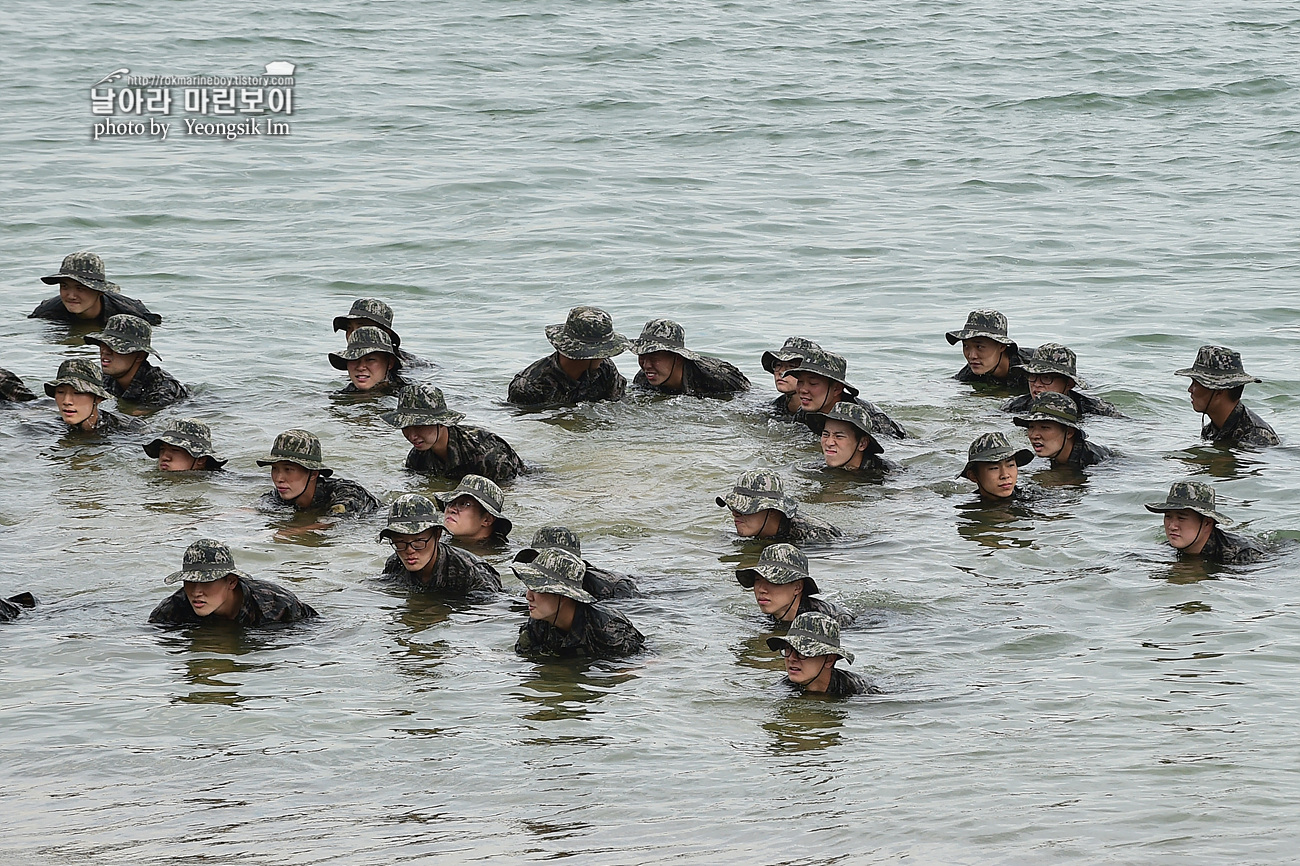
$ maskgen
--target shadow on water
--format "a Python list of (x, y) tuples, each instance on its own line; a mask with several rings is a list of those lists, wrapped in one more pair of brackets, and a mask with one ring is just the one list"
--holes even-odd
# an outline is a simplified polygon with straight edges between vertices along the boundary
[(957, 531), (962, 538), (991, 549), (1028, 548), (1034, 543), (1033, 538), (1008, 534), (1027, 532), (1033, 528), (1029, 521), (1038, 516), (1018, 503), (1001, 504), (987, 502), (977, 498), (972, 501), (957, 504)]
[(842, 726), (849, 713), (837, 699), (814, 695), (800, 695), (783, 701), (776, 707), (775, 717), (761, 725), (769, 737), (768, 748), (771, 753), (778, 756), (824, 750), (839, 745), (842, 741)]
[[(780, 654), (769, 648), (767, 644), (768, 638), (783, 635), (789, 623), (783, 623), (780, 631), (770, 630), (760, 635), (744, 639), (733, 647), (737, 665), (754, 669), (784, 672), (784, 664)], [(770, 629), (771, 623), (764, 623), (762, 627)]]
[(1187, 473), (1193, 475), (1206, 475), (1217, 480), (1234, 480), (1242, 478), (1261, 475), (1266, 467), (1263, 462), (1252, 458), (1249, 452), (1242, 452), (1224, 447), (1210, 446), (1197, 446), (1186, 450), (1169, 454), (1166, 459), (1178, 461), (1185, 464)]
[[(232, 623), (205, 624), (164, 631), (159, 641), (169, 652), (185, 656), (182, 676), (192, 689), (189, 693), (175, 696), (172, 703), (203, 704), (221, 704), (233, 707), (243, 703), (248, 699), (236, 691), (242, 683), (241, 674), (272, 670), (273, 664), (241, 661), (237, 658), (275, 648), (283, 644), (283, 635), (292, 629), (276, 629), (258, 632), (249, 631)], [(228, 680), (233, 674), (235, 681)]]
[(547, 660), (538, 662), (531, 671), (523, 676), (517, 689), (510, 691), (512, 696), (533, 710), (522, 717), (527, 720), (537, 722), (586, 719), (593, 711), (592, 706), (615, 687), (636, 679), (636, 674), (628, 670), (612, 671), (596, 662), (585, 660)]

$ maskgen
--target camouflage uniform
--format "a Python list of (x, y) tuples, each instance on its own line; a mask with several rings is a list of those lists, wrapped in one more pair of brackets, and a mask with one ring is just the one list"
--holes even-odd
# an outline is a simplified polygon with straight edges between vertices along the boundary
[(662, 393), (680, 393), (696, 397), (724, 397), (750, 388), (750, 382), (734, 365), (720, 359), (704, 356), (686, 348), (684, 344), (684, 329), (677, 323), (663, 318), (647, 322), (639, 338), (629, 344), (629, 350), (638, 356), (663, 351), (675, 354), (684, 360), (681, 391), (668, 391), (659, 386), (652, 386), (641, 371), (636, 374), (632, 383), (643, 389), (658, 391)]
[[(854, 654), (840, 647), (840, 625), (833, 619), (815, 612), (801, 614), (795, 618), (785, 636), (767, 638), (768, 648), (774, 651), (793, 650), (805, 658), (816, 658), (824, 656), (834, 656), (852, 665)], [(872, 689), (865, 680), (851, 673), (833, 669), (825, 694), (832, 696), (843, 696), (868, 692)], [(791, 682), (785, 681), (798, 688), (805, 688)]]
[[(552, 355), (535, 362), (515, 376), (508, 389), (508, 401), (521, 406), (570, 405), (584, 401), (621, 400), (625, 394), (626, 382), (611, 359), (626, 350), (628, 341), (624, 336), (614, 331), (611, 318), (603, 309), (587, 306), (579, 306), (571, 309), (564, 323), (546, 326), (545, 332), (548, 340), (557, 351)], [(570, 379), (559, 364), (558, 355), (577, 361), (603, 360), (595, 370), (585, 372), (576, 380)]]
[[(582, 588), (598, 601), (642, 596), (631, 576), (594, 567), (583, 558), (584, 570)], [(564, 527), (546, 525), (535, 532), (530, 546), (516, 554), (514, 562), (531, 563), (543, 548), (556, 547), (581, 558), (580, 542), (576, 534)]]
[[(780, 349), (773, 351), (765, 351), (760, 358), (763, 369), (769, 373), (775, 374), (775, 368), (778, 363), (799, 365), (807, 352), (822, 350), (819, 344), (801, 337), (788, 337)], [(770, 405), (770, 410), (774, 416), (781, 420), (801, 420), (802, 410), (789, 410), (789, 394), (780, 394)]]
[[(810, 575), (806, 556), (790, 543), (776, 543), (768, 546), (761, 552), (757, 563), (752, 567), (736, 569), (736, 577), (739, 584), (746, 589), (752, 589), (759, 577), (774, 585), (787, 585), (799, 580), (802, 584), (800, 603), (796, 615), (808, 612), (823, 614), (837, 621), (839, 625), (850, 625), (855, 619), (854, 615), (838, 605), (823, 599), (814, 598), (820, 591), (818, 585)], [(772, 615), (773, 624), (779, 625), (782, 620)]]
[(439, 509), (445, 511), (446, 506), (462, 496), (468, 496), (475, 500), (485, 512), (494, 518), (490, 539), (491, 543), (502, 543), (506, 541), (513, 525), (511, 520), (504, 515), (505, 496), (501, 488), (489, 479), (480, 475), (468, 474), (463, 477), (455, 490), (445, 494), (435, 494), (434, 498)]
[(380, 414), (381, 419), (395, 427), (441, 426), (447, 429), (447, 458), (439, 458), (432, 448), (422, 451), (412, 448), (406, 457), (405, 466), (410, 470), (459, 480), (468, 474), (481, 475), (499, 483), (510, 480), (527, 470), (524, 462), (504, 439), (484, 429), (458, 425), (465, 415), (449, 410), (441, 389), (408, 384), (398, 392), (398, 409)]
[(1024, 361), (1034, 358), (1033, 352), (1020, 350), (1016, 343), (1008, 338), (1007, 318), (996, 310), (977, 310), (970, 313), (964, 329), (947, 333), (946, 338), (951, 346), (969, 338), (984, 337), (1006, 346), (1010, 366), (1006, 378), (998, 378), (991, 374), (974, 374), (969, 365), (965, 365), (953, 378), (963, 382), (995, 385), (1007, 388), (1016, 393), (1028, 392), (1028, 382), (1026, 374), (1022, 368)]
[(640, 652), (644, 647), (644, 637), (624, 615), (596, 600), (582, 588), (584, 565), (578, 557), (563, 548), (545, 548), (529, 563), (519, 563), (511, 568), (530, 592), (557, 595), (574, 601), (574, 615), (567, 632), (547, 621), (530, 618), (521, 628), (515, 649), (521, 655), (553, 655), (561, 657), (615, 658)]
[(1054, 465), (1060, 462), (1077, 469), (1092, 465), (1114, 455), (1109, 449), (1089, 441), (1085, 432), (1080, 425), (1081, 419), (1077, 406), (1069, 395), (1055, 392), (1042, 392), (1031, 402), (1027, 413), (1014, 417), (1013, 424), (1024, 428), (1035, 422), (1051, 422), (1074, 432), (1074, 441), (1069, 455), (1064, 462), (1053, 458), (1048, 458)]
[[(311, 503), (304, 510), (324, 509), (328, 515), (354, 517), (367, 515), (379, 507), (380, 502), (359, 484), (349, 480), (331, 477), (334, 471), (324, 464), (320, 441), (313, 433), (295, 428), (278, 435), (268, 455), (256, 461), (258, 466), (269, 466), (280, 461), (292, 462), (310, 471), (317, 471), (315, 491)], [(280, 497), (278, 491), (272, 490), (258, 500), (261, 507), (268, 508), (296, 506)]]
[(0, 401), (28, 401), (36, 399), (36, 395), (28, 389), (18, 376), (7, 370), (0, 368)]
[(393, 312), (390, 306), (378, 299), (365, 298), (354, 301), (347, 315), (335, 317), (333, 324), (333, 331), (346, 330), (350, 320), (356, 320), (360, 324), (369, 323), (382, 329), (388, 334), (393, 345), (394, 352), (403, 366), (431, 366), (433, 362), (412, 354), (401, 348), (401, 338), (392, 327), (393, 319)]
[(1084, 431), (1079, 430), (1070, 455), (1066, 462), (1072, 468), (1079, 469), (1094, 465), (1113, 456), (1113, 451), (1088, 440)]
[[(286, 589), (270, 582), (255, 579), (236, 567), (231, 551), (225, 544), (209, 539), (202, 539), (190, 545), (184, 553), (182, 569), (167, 576), (165, 582), (171, 584), (187, 582), (209, 583), (232, 575), (242, 596), (242, 604), (233, 621), (243, 626), (259, 626), (274, 623), (286, 623), (317, 617), (317, 612)], [(149, 616), (149, 623), (168, 624), (200, 624), (206, 620), (227, 621), (213, 616), (201, 617), (196, 614), (182, 587), (160, 603)]]
[(732, 509), (741, 514), (748, 515), (767, 510), (774, 510), (783, 515), (776, 535), (759, 540), (788, 542), (795, 544), (823, 544), (844, 535), (839, 529), (823, 522), (797, 515), (798, 505), (793, 498), (785, 494), (779, 476), (769, 470), (749, 470), (741, 474), (731, 492), (715, 499), (717, 506)]
[[(873, 437), (882, 433), (898, 439), (906, 438), (906, 431), (875, 404), (859, 396), (860, 390), (846, 381), (847, 363), (843, 356), (821, 349), (808, 349), (798, 366), (787, 372), (786, 376), (796, 376), (801, 372), (811, 373), (838, 383), (844, 388), (839, 401), (849, 400), (862, 407), (871, 420)], [(824, 412), (807, 412), (802, 409), (795, 413), (795, 419), (802, 422), (819, 435), (824, 424)]]
[[(110, 396), (102, 385), (101, 369), (99, 364), (87, 358), (75, 358), (61, 363), (55, 380), (43, 384), (46, 395), (54, 399), (58, 386), (69, 385), (78, 392), (92, 395), (102, 401)], [(138, 419), (125, 417), (100, 408), (97, 402), (98, 417), (94, 429), (87, 432), (79, 426), (69, 427), (70, 431), (103, 434), (144, 430), (145, 424)]]
[(1145, 508), (1150, 512), (1163, 514), (1170, 511), (1190, 510), (1216, 523), (1199, 556), (1209, 561), (1225, 564), (1247, 564), (1267, 559), (1267, 551), (1261, 542), (1235, 534), (1228, 533), (1219, 527), (1234, 525), (1234, 520), (1217, 510), (1215, 489), (1209, 484), (1201, 482), (1182, 481), (1173, 483), (1165, 500), (1157, 503), (1145, 503)]
[[(1075, 353), (1067, 347), (1056, 343), (1047, 343), (1037, 348), (1029, 359), (1019, 364), (1026, 376), (1033, 375), (1055, 374), (1070, 380), (1070, 387), (1066, 394), (1076, 403), (1077, 413), (1080, 417), (1088, 414), (1110, 417), (1125, 418), (1124, 414), (1107, 401), (1084, 394), (1075, 389), (1079, 381), (1077, 370), (1077, 359)], [(1030, 394), (1021, 394), (1003, 403), (1001, 410), (1011, 412), (1022, 412), (1029, 409), (1033, 399)]]
[(140, 432), (146, 429), (146, 424), (140, 419), (122, 415), (103, 409), (98, 409), (98, 421), (92, 431), (82, 431), (77, 427), (78, 432), (92, 432), (96, 434), (107, 434)]
[(161, 446), (165, 444), (184, 450), (197, 460), (207, 458), (206, 469), (211, 470), (219, 470), (229, 461), (220, 458), (216, 455), (212, 445), (210, 429), (208, 425), (193, 419), (176, 419), (169, 422), (161, 433), (155, 438), (142, 446), (146, 454), (153, 459), (158, 459), (161, 452)]
[[(1192, 367), (1176, 371), (1175, 375), (1189, 377), (1205, 388), (1216, 390), (1228, 390), (1263, 380), (1245, 373), (1240, 354), (1228, 348), (1208, 345), (1200, 348)], [(1217, 444), (1263, 446), (1280, 444), (1280, 439), (1269, 425), (1238, 401), (1222, 428), (1217, 428), (1210, 420), (1202, 427), (1201, 437)]]
[(418, 576), (408, 571), (399, 555), (395, 553), (388, 558), (383, 567), (383, 578), (400, 582), (407, 589), (424, 592), (443, 592), (456, 595), (466, 595), (502, 592), (502, 587), (498, 572), (489, 564), (476, 556), (439, 539), (436, 543), (438, 550), (431, 575), (427, 581), (420, 580)]
[[(1127, 418), (1117, 407), (1105, 400), (1071, 389), (1065, 394), (1075, 402), (1080, 415), (1093, 415), (1102, 417)], [(1026, 411), (1033, 401), (1032, 395), (1026, 393), (1008, 399), (1001, 406), (1002, 411), (1014, 413)]]
[(152, 330), (148, 322), (138, 317), (129, 315), (119, 315), (109, 318), (100, 332), (83, 337), (85, 344), (104, 347), (120, 355), (146, 354), (127, 388), (123, 388), (115, 377), (102, 373), (101, 379), (105, 389), (122, 401), (135, 403), (140, 405), (165, 406), (188, 397), (189, 391), (172, 376), (159, 368), (152, 366), (146, 356), (151, 353), (157, 355), (151, 344)]
[(1267, 550), (1261, 542), (1241, 535), (1226, 532), (1216, 526), (1199, 555), (1206, 560), (1222, 564), (1236, 565), (1256, 563), (1268, 558)]
[(825, 694), (832, 697), (844, 697), (862, 694), (880, 694), (879, 690), (863, 677), (854, 673), (836, 668), (832, 672)]
[(576, 381), (569, 378), (560, 367), (554, 354), (535, 362), (516, 375), (508, 387), (508, 402), (522, 406), (572, 405), (582, 402), (619, 401), (625, 396), (627, 383), (612, 360), (604, 359), (596, 370), (583, 373)]
[[(103, 263), (98, 255), (88, 252), (78, 252), (65, 257), (59, 273), (41, 278), (42, 282), (51, 285), (58, 285), (63, 278), (70, 278), (90, 289), (99, 292), (102, 305), (101, 312), (95, 321), (101, 324), (114, 315), (126, 314), (138, 317), (155, 326), (160, 325), (163, 318), (149, 311), (141, 301), (121, 295), (119, 286), (107, 280)], [(34, 318), (73, 323), (83, 321), (66, 309), (60, 296), (42, 301), (27, 318)]]
[[(872, 420), (873, 426), (882, 434), (897, 439), (908, 438), (905, 428), (891, 418), (877, 405), (859, 396), (852, 396), (851, 400), (865, 411)], [(823, 422), (816, 417), (821, 413), (808, 413), (801, 409), (792, 414), (791, 420), (806, 424), (815, 434), (820, 435)]]
[(838, 528), (825, 522), (805, 516), (798, 515), (782, 519), (780, 530), (768, 540), (787, 542), (797, 545), (824, 545), (844, 536), (843, 532)]
[(0, 599), (0, 622), (10, 621), (18, 617), (21, 613), (23, 608), (32, 608), (37, 603), (31, 594), (27, 592), (18, 594), (7, 599)]

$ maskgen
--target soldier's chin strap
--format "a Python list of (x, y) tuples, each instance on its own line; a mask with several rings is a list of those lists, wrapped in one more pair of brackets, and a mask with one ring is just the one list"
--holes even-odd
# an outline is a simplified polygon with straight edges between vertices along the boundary
[(1208, 528), (1213, 532), (1214, 521), (1208, 519), (1203, 515), (1197, 514), (1200, 521), (1197, 533), (1191, 541), (1176, 550), (1184, 550), (1195, 546), (1200, 542), (1202, 533)]
[(1062, 425), (1063, 431), (1063, 437), (1061, 445), (1053, 455), (1044, 455), (1050, 460), (1056, 460), (1065, 449), (1067, 444), (1072, 442), (1069, 429)]
[(781, 621), (785, 621), (786, 615), (790, 612), (791, 608), (796, 606), (801, 601), (803, 593), (803, 583), (801, 579), (799, 591), (795, 595), (791, 602), (777, 615), (777, 619)]
[(307, 489), (319, 474), (319, 470), (309, 470), (306, 481), (304, 483), (302, 489), (288, 497), (284, 497), (286, 502), (293, 502), (305, 494)]

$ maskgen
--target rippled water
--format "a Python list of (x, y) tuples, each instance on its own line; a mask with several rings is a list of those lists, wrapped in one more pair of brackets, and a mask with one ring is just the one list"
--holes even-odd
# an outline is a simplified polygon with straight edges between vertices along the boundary
[[(132, 444), (86, 446), (63, 438), (49, 401), (0, 411), (0, 594), (31, 589), (43, 604), (0, 631), (3, 862), (380, 863), (574, 858), (591, 863), (998, 862), (1275, 862), (1295, 856), (1299, 767), (1290, 731), (1296, 714), (1295, 447), (1229, 456), (1200, 446), (1178, 369), (1207, 341), (1231, 344), (1263, 380), (1246, 397), (1288, 443), (1300, 442), (1296, 395), (1299, 16), (1266, 4), (1104, 6), (959, 4), (518, 2), (319, 4), (312, 11), (223, 4), (30, 4), (1, 25), (11, 73), (4, 98), (0, 362), (37, 387), (84, 347), (63, 330), (22, 317), (50, 292), (36, 280), (77, 248), (100, 251), (113, 278), (167, 319), (154, 344), (196, 398), (160, 415), (208, 419), (233, 472), (211, 482), (163, 477)], [(407, 347), (438, 362), (432, 376), (470, 421), (501, 433), (542, 470), (508, 487), (518, 543), (545, 521), (573, 526), (592, 562), (637, 574), (648, 597), (622, 604), (652, 648), (627, 664), (537, 664), (514, 656), (518, 602), (451, 608), (378, 585), (377, 519), (291, 539), (249, 505), (269, 484), (252, 462), (288, 426), (318, 431), (331, 463), (384, 498), (448, 487), (401, 472), (406, 443), (367, 403), (339, 403), (329, 322), (360, 295), (388, 299)], [(1080, 486), (1038, 471), (1047, 498), (1009, 522), (963, 510), (970, 486), (953, 478), (977, 432), (1012, 428), (993, 402), (948, 379), (962, 359), (941, 337), (977, 306), (1002, 309), (1020, 343), (1067, 342), (1091, 387), (1133, 417), (1094, 422), (1091, 437), (1122, 452)], [(812, 556), (817, 582), (862, 615), (844, 641), (885, 694), (840, 703), (793, 697), (783, 689), (759, 619), (731, 570), (754, 550), (735, 543), (713, 498), (752, 466), (777, 467), (808, 511), (846, 528), (852, 543)], [(740, 364), (757, 389), (732, 402), (639, 399), (563, 412), (520, 413), (502, 403), (509, 376), (549, 350), (541, 330), (579, 302), (604, 306), (625, 334), (662, 315), (684, 323), (690, 345)], [(251, 74), (282, 58), (299, 64), (292, 134), (277, 140), (90, 141), (89, 85), (123, 65), (137, 74)], [(811, 438), (761, 416), (772, 391), (757, 358), (795, 333), (848, 357), (850, 378), (916, 434), (887, 452), (906, 467), (881, 485), (827, 483), (794, 468), (816, 452)], [(202, 535), (226, 539), (247, 571), (287, 584), (324, 614), (316, 624), (264, 634), (164, 633), (143, 624), (187, 544)], [(1183, 476), (1215, 481), (1226, 511), (1284, 547), (1272, 563), (1243, 571), (1174, 563), (1155, 518), (1140, 507)]]

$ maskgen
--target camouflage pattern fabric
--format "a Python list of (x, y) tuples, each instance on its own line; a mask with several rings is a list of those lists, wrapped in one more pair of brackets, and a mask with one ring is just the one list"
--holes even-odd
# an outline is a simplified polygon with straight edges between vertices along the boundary
[(826, 655), (840, 656), (848, 665), (854, 661), (854, 654), (843, 648), (840, 641), (840, 625), (835, 619), (818, 612), (801, 612), (792, 621), (786, 635), (768, 638), (766, 642), (769, 648), (774, 651), (793, 650), (806, 658), (813, 658)]
[(420, 592), (438, 592), (460, 596), (500, 593), (502, 588), (498, 572), (490, 565), (477, 556), (439, 540), (437, 544), (437, 556), (431, 573), (427, 581), (408, 571), (399, 556), (395, 553), (388, 558), (383, 569), (383, 578), (401, 583), (404, 588)]
[(36, 600), (29, 591), (12, 596), (7, 599), (0, 599), (0, 622), (10, 621), (18, 617), (21, 613), (23, 608), (31, 608), (36, 606)]
[(34, 400), (37, 396), (28, 389), (19, 377), (10, 371), (0, 368), (0, 400), (4, 400), (17, 402)]
[(578, 306), (570, 310), (565, 323), (547, 326), (545, 330), (548, 341), (560, 352), (567, 357), (576, 360), (590, 360), (615, 357), (627, 349), (628, 339), (614, 331), (609, 313), (601, 309), (588, 306)]
[(1025, 427), (1032, 423), (1044, 421), (1054, 422), (1068, 428), (1076, 430), (1080, 429), (1080, 414), (1077, 406), (1071, 398), (1064, 394), (1053, 392), (1045, 392), (1038, 395), (1031, 403), (1027, 412), (1014, 418), (1013, 425)]
[(1268, 552), (1261, 542), (1238, 534), (1226, 532), (1216, 526), (1199, 555), (1207, 561), (1230, 565), (1250, 564), (1262, 561), (1268, 558)]
[(566, 375), (553, 354), (535, 362), (516, 375), (509, 385), (508, 402), (522, 406), (574, 405), (580, 402), (619, 401), (625, 396), (627, 383), (612, 360), (604, 359), (597, 369), (583, 374), (575, 382)]
[(160, 368), (154, 366), (146, 359), (142, 363), (127, 388), (123, 388), (114, 377), (105, 374), (101, 375), (102, 384), (106, 391), (118, 398), (119, 402), (128, 402), (143, 406), (164, 407), (188, 398), (190, 394), (187, 388), (172, 376)]
[(634, 376), (633, 384), (643, 389), (667, 393), (680, 393), (695, 397), (706, 398), (724, 397), (750, 388), (751, 384), (739, 369), (728, 362), (716, 358), (697, 356), (696, 361), (685, 357), (682, 362), (683, 366), (682, 391), (672, 391), (651, 385), (641, 371)]
[(328, 353), (329, 362), (335, 369), (346, 370), (349, 361), (356, 360), (373, 353), (386, 354), (392, 356), (394, 365), (389, 374), (401, 368), (401, 362), (389, 333), (381, 328), (366, 325), (359, 327), (348, 336), (345, 350), (341, 353)]
[(806, 595), (801, 597), (798, 613), (819, 613), (835, 621), (842, 627), (849, 626), (856, 620), (856, 616), (840, 605), (825, 599)]
[(1175, 375), (1189, 377), (1204, 387), (1216, 390), (1230, 389), (1240, 385), (1263, 382), (1262, 380), (1247, 373), (1244, 369), (1240, 353), (1225, 347), (1207, 345), (1200, 348), (1192, 367), (1176, 371)]
[(1221, 428), (1216, 428), (1211, 420), (1206, 422), (1201, 431), (1202, 439), (1226, 446), (1244, 445), (1260, 447), (1282, 444), (1280, 439), (1272, 428), (1257, 415), (1243, 404), (1239, 402)]
[(165, 579), (165, 583), (172, 584), (184, 582), (206, 583), (215, 581), (230, 575), (251, 580), (251, 576), (237, 568), (232, 551), (226, 544), (212, 539), (201, 539), (188, 546), (184, 553), (181, 569), (168, 575)]
[[(341, 517), (360, 517), (370, 514), (380, 507), (380, 502), (358, 483), (350, 480), (321, 475), (317, 477), (315, 491), (311, 504), (298, 510), (323, 510), (326, 515)], [(277, 491), (273, 489), (259, 499), (259, 506), (265, 508), (288, 507), (298, 507), (280, 497)]]
[(1024, 466), (1035, 458), (1034, 452), (1026, 447), (1018, 449), (1012, 446), (1004, 433), (998, 432), (983, 433), (974, 440), (968, 450), (968, 460), (963, 469), (956, 477), (960, 478), (967, 477), (975, 462), (999, 462), (1005, 459), (1015, 459), (1018, 466)]
[[(859, 396), (851, 397), (852, 403), (863, 408), (877, 433), (889, 436), (896, 439), (905, 439), (908, 435), (904, 427), (892, 419), (876, 404)], [(824, 426), (824, 418), (818, 413), (810, 413), (800, 409), (793, 415), (793, 419), (801, 422), (808, 426), (815, 434), (819, 435)]]
[(269, 454), (257, 460), (257, 465), (263, 467), (272, 465), (276, 462), (283, 461), (295, 463), (309, 470), (318, 470), (323, 478), (332, 475), (333, 471), (323, 463), (323, 451), (319, 438), (309, 431), (298, 429), (290, 429), (276, 436)]
[(82, 337), (85, 344), (105, 347), (116, 353), (126, 355), (142, 352), (159, 356), (151, 346), (152, 328), (146, 321), (136, 316), (128, 315), (115, 315), (108, 319), (100, 332)]
[(659, 351), (667, 351), (689, 360), (698, 360), (703, 356), (685, 347), (685, 330), (679, 323), (666, 319), (653, 319), (646, 323), (638, 339), (629, 342), (627, 350), (637, 355), (649, 354)]
[[(238, 577), (237, 584), (243, 595), (243, 603), (233, 622), (243, 626), (257, 627), (277, 623), (290, 623), (317, 617), (317, 611), (299, 599), (287, 589), (270, 582), (251, 578)], [(149, 615), (148, 623), (170, 625), (198, 624), (228, 621), (214, 616), (201, 617), (195, 614), (182, 588), (161, 602)]]
[(618, 658), (640, 652), (644, 647), (644, 637), (626, 617), (617, 610), (602, 603), (577, 603), (570, 631), (563, 631), (546, 621), (531, 619), (521, 627), (515, 648), (518, 654), (526, 656), (557, 656), (563, 658), (582, 657), (604, 659)]
[(467, 426), (448, 426), (447, 459), (439, 458), (432, 449), (422, 451), (412, 448), (406, 457), (405, 466), (408, 470), (449, 478), (458, 481), (468, 474), (480, 475), (499, 483), (511, 480), (527, 470), (524, 462), (504, 439), (484, 429)]
[(145, 430), (148, 426), (140, 419), (122, 415), (100, 408), (96, 425), (91, 431), (84, 431), (79, 428), (67, 428), (71, 431), (98, 434), (134, 433)]
[(97, 254), (87, 251), (80, 251), (69, 255), (64, 258), (58, 273), (42, 277), (41, 281), (50, 285), (59, 285), (64, 278), (71, 279), (90, 289), (103, 293), (118, 293), (121, 287), (107, 279), (104, 262)]
[(783, 519), (782, 524), (776, 535), (770, 540), (786, 542), (797, 545), (826, 545), (843, 536), (843, 531), (829, 524), (803, 515), (798, 515)]
[(791, 411), (788, 407), (789, 395), (782, 394), (769, 403), (769, 410), (772, 415), (779, 420), (786, 421), (803, 421), (806, 414), (799, 410)]
[(945, 336), (951, 346), (963, 340), (984, 337), (1009, 346), (1016, 345), (1008, 336), (1008, 321), (1003, 314), (995, 310), (977, 310), (969, 313), (965, 327), (959, 330), (947, 332)]
[[(1080, 416), (1091, 415), (1102, 417), (1127, 418), (1119, 409), (1106, 400), (1085, 394), (1072, 388), (1066, 395), (1073, 399)], [(1011, 398), (1004, 402), (1000, 407), (1002, 411), (1013, 413), (1026, 412), (1034, 401), (1030, 394), (1026, 393)]]
[[(162, 324), (162, 317), (149, 311), (141, 301), (118, 294), (106, 294), (101, 295), (102, 310), (100, 314), (94, 321), (102, 326), (111, 316), (126, 314), (143, 319), (153, 326)], [(58, 295), (40, 303), (27, 317), (69, 323), (84, 321), (68, 311)]]
[(1088, 440), (1083, 430), (1077, 430), (1075, 442), (1070, 455), (1066, 462), (1068, 466), (1078, 469), (1094, 465), (1113, 456), (1113, 451)]
[(370, 396), (385, 396), (394, 394), (402, 388), (407, 387), (410, 383), (399, 375), (396, 370), (389, 370), (386, 379), (378, 383), (368, 390), (363, 391), (350, 381), (336, 393), (341, 394), (364, 394)]
[(57, 388), (64, 385), (72, 386), (76, 392), (90, 394), (101, 399), (108, 399), (111, 395), (102, 386), (102, 369), (97, 360), (83, 357), (66, 360), (61, 363), (54, 380), (44, 383), (44, 392), (51, 398), (55, 397)]
[(764, 370), (769, 373), (775, 373), (774, 368), (777, 363), (800, 363), (805, 356), (812, 352), (823, 351), (821, 346), (815, 342), (801, 337), (793, 336), (787, 338), (780, 349), (773, 351), (765, 351), (762, 355), (760, 361)]
[(582, 586), (584, 590), (599, 601), (641, 597), (642, 595), (631, 576), (595, 567), (584, 560), (585, 569)]
[(1220, 526), (1230, 526), (1234, 524), (1234, 520), (1217, 509), (1215, 488), (1209, 483), (1193, 481), (1179, 481), (1171, 484), (1168, 494), (1163, 502), (1143, 504), (1147, 510), (1154, 513), (1162, 513), (1179, 510), (1190, 510), (1213, 520)]
[(879, 454), (867, 454), (857, 469), (849, 469), (845, 467), (830, 467), (822, 457), (799, 465), (800, 470), (826, 473), (832, 475), (839, 473), (857, 478), (872, 478), (879, 479), (888, 473), (902, 470), (902, 465)]
[(1057, 343), (1045, 343), (1034, 350), (1031, 358), (1022, 363), (1022, 367), (1027, 374), (1053, 374), (1063, 376), (1071, 380), (1072, 387), (1080, 382), (1077, 372), (1077, 358), (1074, 352), (1067, 347)]
[(831, 697), (847, 697), (862, 694), (879, 694), (880, 690), (863, 677), (855, 673), (835, 668), (832, 672), (825, 694)]
[(393, 330), (393, 312), (390, 306), (381, 300), (372, 298), (362, 298), (354, 301), (347, 315), (335, 317), (332, 324), (334, 331), (346, 330), (350, 319), (370, 322), (384, 331), (388, 334), (394, 347), (400, 347), (400, 338)]
[(999, 378), (990, 373), (976, 375), (971, 370), (968, 363), (952, 377), (958, 381), (973, 384), (992, 386), (1006, 390), (1014, 394), (1028, 393), (1029, 388), (1027, 375), (1020, 366), (1024, 357), (1016, 347), (1012, 346), (1007, 349), (1011, 365), (1006, 377)]
[(148, 456), (154, 459), (160, 457), (161, 445), (166, 444), (183, 449), (195, 458), (208, 458), (208, 469), (220, 469), (228, 460), (220, 459), (215, 453), (212, 443), (210, 429), (207, 424), (193, 419), (173, 419), (167, 423), (162, 432), (154, 439), (143, 445), (143, 449)]

